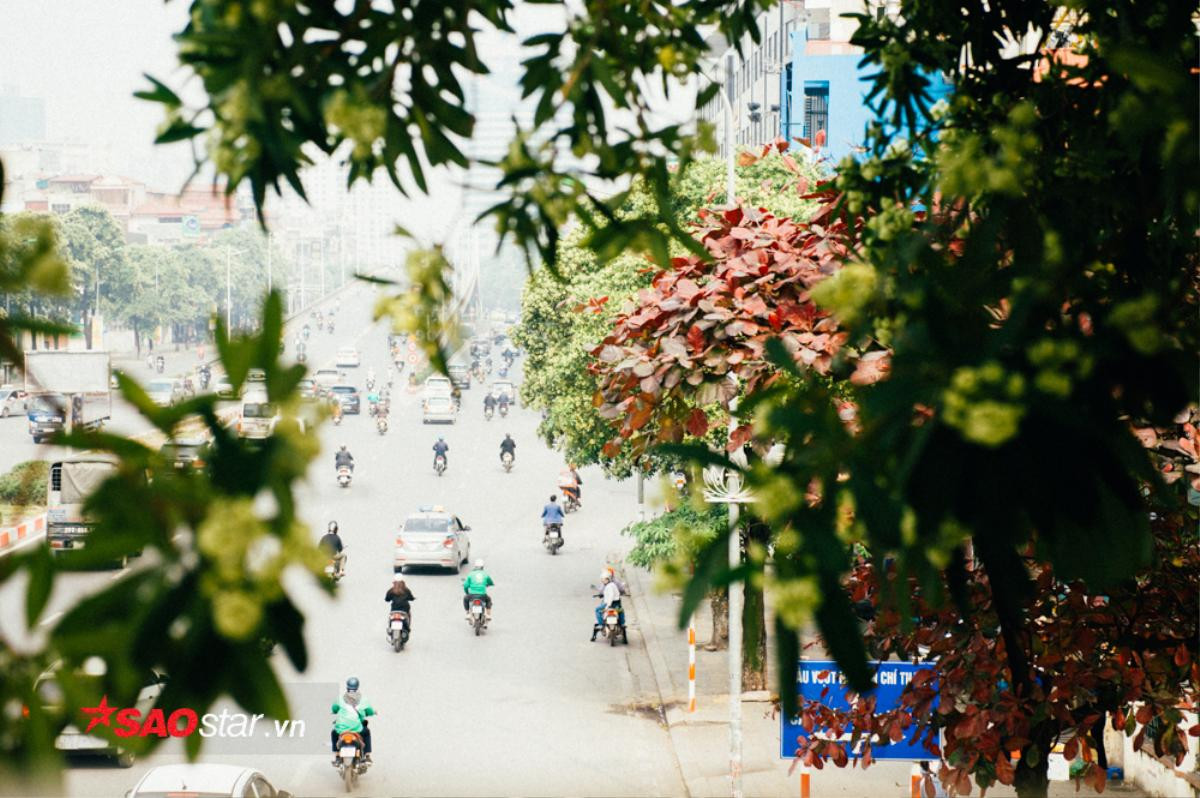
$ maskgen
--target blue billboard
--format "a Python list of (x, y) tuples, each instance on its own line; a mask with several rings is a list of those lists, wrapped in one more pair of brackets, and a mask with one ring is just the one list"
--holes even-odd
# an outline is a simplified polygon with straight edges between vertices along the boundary
[[(797, 677), (797, 688), (802, 706), (805, 701), (816, 702), (834, 709), (848, 709), (847, 690), (844, 678), (836, 662), (823, 660), (801, 660)], [(917, 664), (895, 661), (874, 661), (869, 664), (874, 669), (876, 687), (872, 693), (876, 700), (876, 712), (883, 713), (899, 707), (901, 693), (918, 671), (932, 669), (932, 663)], [(908, 742), (909, 731), (904, 738), (895, 743), (872, 745), (872, 757), (876, 760), (902, 760), (919, 761), (937, 758), (922, 745)], [(781, 715), (781, 758), (794, 759), (799, 745), (799, 738), (809, 735), (800, 722), (799, 717), (788, 717)], [(859, 750), (848, 750), (852, 758), (861, 755)], [(843, 737), (848, 743), (853, 729), (846, 731)]]

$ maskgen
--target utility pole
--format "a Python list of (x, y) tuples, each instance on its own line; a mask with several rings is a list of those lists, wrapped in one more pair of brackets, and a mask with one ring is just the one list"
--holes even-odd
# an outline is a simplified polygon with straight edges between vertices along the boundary
[(232, 336), (231, 315), (231, 250), (227, 245), (226, 251), (226, 325), (227, 335)]
[(731, 50), (726, 56), (725, 75), (725, 90), (721, 94), (724, 101), (726, 116), (725, 132), (727, 200), (727, 204), (730, 209), (736, 207), (736, 197), (734, 127), (735, 115), (733, 109), (733, 97), (735, 66), (734, 54)]

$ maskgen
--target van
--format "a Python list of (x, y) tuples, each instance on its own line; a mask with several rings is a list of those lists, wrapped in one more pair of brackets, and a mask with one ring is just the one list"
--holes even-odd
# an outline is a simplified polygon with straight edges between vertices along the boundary
[(274, 403), (269, 402), (267, 394), (259, 392), (247, 393), (243, 398), (241, 410), (237, 424), (238, 437), (250, 439), (263, 439), (268, 437), (272, 434), (279, 419), (279, 411)]

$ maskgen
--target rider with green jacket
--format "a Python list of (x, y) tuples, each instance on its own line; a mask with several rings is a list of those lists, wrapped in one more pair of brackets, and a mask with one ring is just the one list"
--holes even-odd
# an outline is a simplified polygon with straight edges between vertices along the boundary
[(463, 585), (464, 590), (463, 605), (468, 621), (470, 621), (469, 601), (472, 596), (482, 597), (486, 610), (486, 617), (490, 622), (491, 618), (492, 601), (487, 591), (489, 587), (495, 584), (490, 576), (484, 569), (484, 563), (482, 559), (477, 559), (472, 570), (464, 580)]
[(346, 683), (346, 691), (340, 699), (332, 704), (331, 711), (335, 716), (331, 737), (332, 749), (335, 755), (334, 764), (338, 764), (337, 754), (339, 736), (345, 732), (354, 732), (360, 735), (363, 741), (365, 758), (370, 759), (372, 750), (370, 729), (365, 719), (376, 714), (374, 708), (362, 698), (359, 688), (359, 680), (355, 677), (350, 677)]

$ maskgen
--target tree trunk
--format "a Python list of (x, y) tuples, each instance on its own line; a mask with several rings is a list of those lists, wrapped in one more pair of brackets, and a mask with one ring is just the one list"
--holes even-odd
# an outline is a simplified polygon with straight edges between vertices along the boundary
[[(1043, 723), (1031, 730), (1032, 746), (1026, 747), (1015, 768), (1014, 787), (1019, 798), (1047, 798), (1049, 782), (1048, 777), (1048, 758), (1054, 741), (1057, 736), (1057, 729), (1047, 728)], [(1028, 751), (1035, 745), (1039, 755), (1036, 764), (1029, 763)]]
[(712, 615), (712, 636), (705, 648), (710, 651), (724, 650), (728, 643), (729, 630), (728, 625), (728, 596), (727, 589), (723, 588), (711, 593), (709, 598)]
[(742, 687), (743, 691), (757, 691), (767, 689), (767, 658), (764, 590), (761, 585), (756, 586), (749, 580), (743, 583), (744, 593), (743, 622), (743, 660)]

